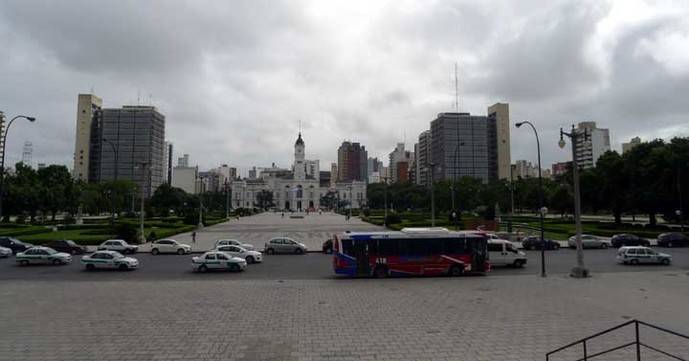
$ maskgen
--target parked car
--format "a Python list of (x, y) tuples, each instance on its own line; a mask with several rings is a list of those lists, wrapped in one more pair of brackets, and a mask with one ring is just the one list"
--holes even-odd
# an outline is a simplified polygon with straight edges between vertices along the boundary
[(246, 270), (247, 264), (245, 259), (234, 257), (221, 251), (211, 251), (192, 258), (192, 270), (199, 272), (204, 273), (210, 270), (219, 270), (242, 271)]
[(226, 253), (234, 257), (238, 257), (247, 260), (245, 261), (249, 264), (262, 262), (262, 253), (255, 251), (250, 251), (238, 246), (230, 245), (225, 246), (219, 246), (215, 248), (215, 251), (218, 251)]
[(308, 249), (303, 243), (297, 242), (291, 238), (283, 237), (277, 237), (271, 239), (265, 243), (264, 248), (265, 253), (269, 254), (280, 253), (286, 253), (301, 254), (306, 253)]
[(15, 238), (11, 237), (0, 237), (0, 246), (10, 248), (14, 254), (25, 251), (33, 246), (32, 244), (23, 242)]
[[(581, 237), (582, 244), (582, 248), (598, 248), (605, 249), (612, 246), (611, 241), (604, 238), (593, 235), (587, 234), (582, 234)], [(571, 248), (576, 248), (576, 236), (573, 236), (568, 239), (568, 246)]]
[(663, 233), (658, 236), (657, 241), (658, 246), (665, 247), (684, 247), (689, 246), (689, 237), (682, 233), (676, 232), (671, 232), (669, 233)]
[(523, 267), (527, 262), (527, 258), (525, 253), (518, 250), (511, 241), (496, 239), (490, 239), (488, 242), (488, 252), (491, 265), (496, 266), (506, 266)]
[(8, 257), (13, 254), (12, 250), (10, 248), (2, 247), (0, 245), (0, 258)]
[(670, 265), (672, 256), (667, 254), (658, 252), (650, 248), (641, 246), (622, 246), (617, 253), (617, 259), (618, 263), (629, 264), (635, 265), (644, 263)]
[(138, 246), (134, 245), (129, 245), (126, 241), (122, 240), (108, 240), (99, 245), (97, 249), (100, 251), (101, 250), (116, 251), (125, 254), (130, 253), (132, 254), (138, 252)]
[(229, 245), (239, 246), (247, 250), (255, 250), (255, 247), (252, 245), (247, 243), (243, 243), (237, 240), (233, 239), (220, 239), (215, 242), (215, 247)]
[(324, 242), (323, 241), (322, 247), (323, 253), (330, 254), (334, 253), (333, 252), (333, 240), (331, 239), (329, 239)]
[(43, 246), (51, 248), (60, 252), (68, 253), (74, 255), (87, 253), (87, 248), (84, 246), (77, 245), (74, 241), (70, 240), (55, 240), (44, 244)]
[(650, 247), (650, 241), (632, 234), (619, 234), (615, 235), (611, 238), (612, 247), (618, 248), (624, 246), (641, 246)]
[(160, 253), (175, 253), (179, 255), (182, 255), (191, 253), (191, 247), (192, 246), (180, 243), (173, 239), (160, 239), (152, 243), (151, 250), (151, 255), (156, 255)]
[[(522, 243), (522, 247), (527, 250), (539, 250), (543, 248), (543, 243), (540, 238), (540, 236), (528, 236), (523, 239)], [(545, 239), (545, 250), (559, 250), (560, 246), (559, 242), (549, 239)]]
[(72, 259), (71, 254), (60, 252), (48, 247), (36, 246), (37, 247), (32, 247), (25, 251), (16, 254), (16, 262), (22, 266), (26, 266), (30, 264), (45, 264), (62, 265), (71, 263)]
[(139, 263), (137, 259), (131, 257), (127, 257), (116, 251), (102, 250), (89, 255), (86, 255), (81, 258), (81, 263), (85, 265), (86, 270), (94, 270), (98, 268), (107, 269), (116, 269), (122, 271), (136, 269), (139, 267)]

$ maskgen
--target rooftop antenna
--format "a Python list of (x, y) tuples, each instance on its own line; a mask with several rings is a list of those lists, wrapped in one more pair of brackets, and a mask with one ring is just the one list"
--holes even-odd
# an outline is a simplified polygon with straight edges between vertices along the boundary
[(140, 104), (140, 89), (137, 89), (137, 106), (141, 105)]
[(149, 106), (153, 106), (152, 102), (153, 102), (152, 98), (153, 99), (152, 93), (149, 93)]
[(458, 66), (456, 61), (455, 64), (455, 68), (454, 66), (455, 76), (455, 109), (458, 114), (459, 112), (459, 102), (458, 83)]

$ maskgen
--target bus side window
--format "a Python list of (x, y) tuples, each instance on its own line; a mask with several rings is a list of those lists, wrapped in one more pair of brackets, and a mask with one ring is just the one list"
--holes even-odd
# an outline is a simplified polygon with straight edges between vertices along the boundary
[(430, 255), (439, 255), (443, 253), (444, 249), (444, 244), (446, 239), (432, 239), (428, 240), (428, 251)]
[(343, 254), (352, 255), (352, 240), (350, 239), (343, 239), (342, 241), (341, 239), (342, 247), (342, 252)]
[(398, 252), (397, 247), (397, 240), (389, 239), (381, 239), (379, 240), (378, 249), (378, 255), (381, 256), (396, 256)]

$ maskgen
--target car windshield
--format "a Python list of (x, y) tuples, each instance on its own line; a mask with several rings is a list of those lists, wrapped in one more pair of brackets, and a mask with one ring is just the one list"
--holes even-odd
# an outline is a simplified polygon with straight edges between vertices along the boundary
[(46, 248), (44, 249), (47, 253), (52, 255), (53, 254), (58, 253), (57, 251), (51, 248)]
[(116, 259), (124, 258), (125, 256), (118, 252), (112, 252), (113, 257)]
[(76, 243), (74, 241), (70, 240), (66, 240), (65, 242), (69, 245), (72, 246), (76, 246)]

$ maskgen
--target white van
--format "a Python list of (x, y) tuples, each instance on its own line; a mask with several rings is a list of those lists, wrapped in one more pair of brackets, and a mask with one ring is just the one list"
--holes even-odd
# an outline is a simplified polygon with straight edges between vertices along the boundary
[(523, 267), (527, 262), (526, 254), (518, 250), (512, 242), (500, 239), (488, 239), (488, 246), (489, 260), (492, 266), (506, 266)]

